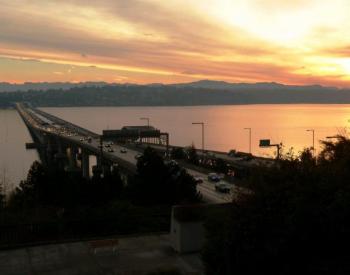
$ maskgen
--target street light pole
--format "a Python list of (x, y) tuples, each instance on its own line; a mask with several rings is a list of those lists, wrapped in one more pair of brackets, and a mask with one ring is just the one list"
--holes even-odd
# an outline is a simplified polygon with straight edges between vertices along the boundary
[(251, 155), (251, 128), (244, 128), (244, 130), (249, 130), (249, 152)]
[(148, 128), (150, 125), (149, 121), (151, 120), (147, 117), (141, 117), (140, 120), (147, 120), (147, 124)]
[(313, 129), (308, 129), (305, 131), (312, 132), (312, 148), (313, 154), (315, 157), (315, 130)]
[(201, 125), (202, 127), (202, 151), (204, 154), (204, 122), (192, 122), (193, 125)]

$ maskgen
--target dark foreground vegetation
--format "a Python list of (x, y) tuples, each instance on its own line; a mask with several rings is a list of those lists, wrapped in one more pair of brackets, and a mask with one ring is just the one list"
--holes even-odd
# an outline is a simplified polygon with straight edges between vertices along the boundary
[(339, 137), (337, 142), (324, 142), (324, 148), (317, 158), (313, 158), (311, 151), (307, 150), (296, 158), (289, 155), (283, 159), (275, 166), (268, 168), (261, 167), (254, 172), (246, 184), (252, 192), (244, 195), (234, 202), (229, 212), (224, 214), (212, 216), (206, 227), (208, 240), (203, 255), (208, 274), (224, 275), (229, 274), (272, 274), (276, 275), (309, 274), (350, 274), (350, 140), (344, 137)]
[(158, 232), (168, 231), (170, 226), (170, 213), (172, 204), (199, 202), (200, 198), (196, 190), (194, 179), (177, 165), (165, 165), (162, 158), (155, 152), (148, 148), (138, 162), (138, 168), (136, 176), (129, 179), (128, 185), (123, 184), (118, 171), (114, 171), (111, 175), (104, 177), (95, 176), (88, 180), (82, 178), (79, 174), (44, 166), (38, 162), (34, 162), (29, 172), (26, 180), (22, 181), (17, 189), (8, 197), (1, 196), (0, 221), (0, 247), (6, 247), (40, 242), (73, 240), (107, 235)]

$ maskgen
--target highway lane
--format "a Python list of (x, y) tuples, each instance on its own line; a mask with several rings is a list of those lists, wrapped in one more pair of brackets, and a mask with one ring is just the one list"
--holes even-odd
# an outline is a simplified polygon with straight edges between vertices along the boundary
[[(41, 130), (51, 134), (56, 135), (76, 144), (82, 148), (85, 148), (96, 153), (100, 152), (100, 138), (92, 137), (87, 136), (86, 131), (79, 127), (75, 128), (71, 124), (67, 123), (67, 127), (63, 127), (61, 118), (56, 121), (52, 115), (45, 117), (45, 112), (41, 112), (38, 116), (39, 120), (46, 117), (45, 125), (41, 125), (38, 123), (34, 126)], [(232, 187), (230, 193), (221, 193), (215, 190), (215, 183), (208, 181), (206, 174), (191, 169), (185, 168), (188, 173), (193, 176), (197, 176), (203, 178), (203, 183), (197, 185), (197, 189), (202, 196), (204, 201), (211, 203), (222, 203), (232, 201), (232, 195), (235, 189), (234, 185), (230, 184)], [(136, 156), (140, 154), (139, 152), (116, 144), (111, 145), (110, 142), (105, 141), (103, 144), (102, 151), (104, 156), (118, 163), (121, 160), (132, 165), (136, 168), (137, 160)], [(31, 115), (35, 115), (35, 109), (31, 109)], [(109, 148), (113, 149), (113, 152), (108, 152)], [(104, 146), (109, 143), (109, 147)], [(122, 150), (126, 150), (127, 151), (123, 153)], [(90, 137), (90, 143), (88, 140)], [(227, 182), (221, 181), (227, 184)]]
[(197, 189), (202, 195), (204, 200), (208, 202), (215, 203), (219, 203), (228, 202), (232, 201), (232, 193), (234, 190), (234, 185), (222, 180), (220, 182), (224, 183), (228, 185), (232, 186), (231, 189), (230, 193), (221, 193), (215, 190), (215, 183), (208, 180), (207, 175), (203, 173), (190, 169), (186, 168), (187, 172), (194, 177), (199, 177), (203, 179), (202, 183), (197, 184)]
[[(199, 191), (203, 198), (203, 200), (209, 203), (221, 203), (228, 202), (232, 201), (233, 194), (235, 190), (235, 186), (224, 181), (220, 181), (227, 184), (232, 186), (230, 193), (221, 193), (215, 190), (215, 183), (211, 182), (207, 179), (207, 174), (202, 173), (191, 169), (185, 168), (186, 171), (191, 175), (195, 177), (200, 177), (203, 179), (203, 183), (197, 185), (197, 191)], [(104, 146), (111, 143), (107, 142), (103, 142), (103, 155), (107, 156), (113, 159), (121, 159), (130, 163), (136, 166), (137, 162), (136, 156), (140, 155), (140, 152), (129, 149), (117, 144), (109, 145), (109, 147)], [(99, 148), (100, 143), (99, 139), (92, 138), (90, 143), (86, 140), (84, 142), (86, 146), (91, 147), (96, 149)], [(79, 143), (81, 138), (87, 138), (82, 136), (75, 136), (70, 138)], [(108, 152), (109, 148), (113, 149), (113, 152)], [(126, 150), (126, 152), (122, 154), (121, 150)]]
[[(238, 156), (228, 155), (228, 153), (224, 152), (220, 152), (208, 150), (202, 151), (201, 149), (197, 149), (197, 154), (200, 156), (208, 156), (216, 158), (222, 159), (230, 163), (232, 163), (242, 167), (252, 167), (261, 165), (266, 166), (273, 165), (275, 161), (274, 159), (255, 156), (250, 157), (246, 156)], [(147, 145), (159, 151), (164, 152), (166, 151), (166, 147), (162, 145), (155, 145), (151, 144), (153, 145)], [(169, 148), (181, 148), (185, 149), (187, 147), (175, 146), (169, 146)]]
[[(200, 177), (203, 179), (203, 183), (197, 185), (197, 189), (201, 194), (206, 202), (215, 203), (219, 203), (228, 202), (232, 201), (232, 192), (235, 190), (234, 185), (227, 183), (229, 182), (221, 181), (222, 182), (232, 186), (231, 190), (233, 190), (228, 194), (222, 193), (215, 191), (215, 183), (208, 181), (207, 174), (201, 173), (197, 171), (190, 169), (184, 168), (190, 175)], [(110, 147), (105, 146), (109, 142), (103, 142), (103, 154), (111, 157), (115, 157), (120, 158), (126, 161), (135, 165), (136, 167), (137, 161), (136, 156), (141, 154), (137, 151), (131, 150), (124, 147), (116, 144), (110, 145)], [(95, 139), (92, 139), (91, 145), (95, 146), (99, 146), (99, 140)], [(112, 148), (114, 152), (108, 152), (108, 148)], [(121, 150), (128, 150), (124, 153), (122, 153)]]

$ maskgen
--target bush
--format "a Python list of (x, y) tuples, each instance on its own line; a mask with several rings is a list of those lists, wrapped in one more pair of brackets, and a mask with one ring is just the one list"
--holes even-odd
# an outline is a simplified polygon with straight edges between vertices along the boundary
[(287, 275), (304, 273), (309, 274), (350, 274), (350, 254), (348, 248), (350, 244), (350, 186), (349, 182), (350, 174), (350, 140), (340, 136), (337, 142), (324, 142), (324, 149), (316, 160), (308, 150), (304, 151), (298, 158), (289, 157), (281, 160), (273, 167), (262, 167), (255, 170), (250, 179), (248, 185), (251, 190), (250, 194), (243, 194), (233, 204), (232, 210), (229, 215), (213, 217), (206, 225), (208, 237), (203, 256), (208, 274), (282, 274)]
[(137, 176), (129, 183), (129, 194), (133, 197), (135, 202), (146, 204), (164, 204), (171, 205), (173, 204), (197, 202), (200, 200), (199, 195), (196, 189), (196, 183), (192, 176), (191, 176), (183, 169), (176, 164), (173, 163), (165, 164), (161, 156), (152, 148), (146, 148), (143, 155), (138, 159), (137, 168)]

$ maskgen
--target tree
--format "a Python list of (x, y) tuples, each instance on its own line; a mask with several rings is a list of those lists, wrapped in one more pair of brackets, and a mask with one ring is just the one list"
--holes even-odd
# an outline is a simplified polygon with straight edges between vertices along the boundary
[(225, 175), (228, 171), (228, 166), (226, 161), (220, 158), (216, 158), (214, 164), (214, 170), (220, 173), (225, 173)]
[(1, 179), (0, 182), (0, 210), (3, 209), (5, 201), (4, 187), (4, 183)]
[(207, 274), (288, 274), (348, 274), (350, 270), (350, 254), (348, 250), (350, 243), (350, 186), (349, 182), (350, 170), (350, 140), (340, 136), (337, 142), (324, 142), (324, 149), (316, 160), (308, 149), (297, 158), (289, 157), (280, 161), (273, 167), (259, 167), (252, 174), (248, 184), (251, 192), (242, 194), (238, 200), (234, 201), (229, 215), (213, 217), (206, 225), (208, 240), (203, 253), (203, 258), (206, 264)]
[(193, 143), (189, 148), (186, 149), (187, 153), (188, 161), (193, 164), (197, 165), (199, 163), (199, 159), (196, 148), (195, 147)]
[(191, 176), (183, 169), (173, 162), (165, 164), (161, 156), (152, 148), (148, 147), (145, 150), (143, 155), (139, 159), (137, 163), (137, 175), (131, 182), (129, 185), (129, 191), (136, 201), (140, 203), (153, 204), (165, 204), (170, 205), (183, 202), (198, 202), (200, 198), (196, 190), (196, 184), (192, 176)]
[(83, 178), (80, 174), (70, 173), (52, 166), (48, 167), (43, 165), (36, 160), (32, 165), (25, 180), (21, 182), (19, 186), (11, 197), (10, 202), (11, 206), (20, 208), (40, 206), (50, 206), (62, 208), (73, 208), (82, 205), (89, 206), (106, 203), (121, 196), (124, 187), (117, 169), (114, 169), (111, 174), (107, 175), (103, 178), (97, 177), (87, 180)]
[(171, 157), (174, 159), (185, 159), (186, 155), (183, 149), (184, 148), (179, 147), (175, 147), (171, 149)]

